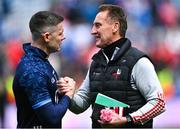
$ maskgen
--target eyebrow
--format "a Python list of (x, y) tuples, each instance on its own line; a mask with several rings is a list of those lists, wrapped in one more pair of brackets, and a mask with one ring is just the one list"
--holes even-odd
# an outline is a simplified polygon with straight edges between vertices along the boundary
[(94, 22), (93, 25), (101, 25), (103, 23), (98, 22)]

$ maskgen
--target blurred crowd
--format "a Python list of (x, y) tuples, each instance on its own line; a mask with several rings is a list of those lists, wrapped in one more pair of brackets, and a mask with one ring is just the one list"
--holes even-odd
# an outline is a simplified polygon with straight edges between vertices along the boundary
[(64, 40), (61, 51), (51, 56), (50, 60), (60, 76), (69, 76), (73, 78), (77, 81), (77, 86), (79, 86), (83, 80), (85, 76), (91, 60), (92, 55), (99, 49), (95, 47), (93, 36), (90, 34), (93, 21), (99, 5), (105, 3), (120, 5), (124, 8), (127, 14), (128, 25), (127, 36), (132, 42), (132, 45), (149, 54), (153, 62), (165, 94), (166, 101), (170, 101), (176, 98), (180, 97), (180, 12), (180, 0), (26, 0), (0, 0), (0, 121), (0, 128), (3, 127), (6, 106), (10, 104), (15, 106), (14, 97), (12, 91), (12, 82), (16, 66), (21, 56), (23, 55), (22, 44), (26, 42), (31, 42), (31, 37), (28, 26), (29, 18), (36, 12), (42, 10), (50, 10), (64, 16), (65, 34), (66, 39)]

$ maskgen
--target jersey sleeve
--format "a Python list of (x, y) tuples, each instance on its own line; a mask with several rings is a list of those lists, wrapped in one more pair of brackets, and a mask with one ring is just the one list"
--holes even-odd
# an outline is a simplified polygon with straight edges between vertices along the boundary
[(143, 95), (147, 102), (145, 105), (136, 111), (130, 114), (133, 119), (134, 123), (139, 124), (144, 124), (155, 117), (159, 115), (165, 111), (165, 101), (163, 96), (163, 92), (162, 88), (155, 71), (153, 64), (146, 58), (141, 58), (136, 64), (133, 69), (132, 74), (132, 75), (135, 80), (137, 88), (141, 93)]
[(70, 111), (71, 111), (76, 114), (82, 113), (83, 112), (88, 109), (88, 108), (90, 105), (89, 98), (90, 100), (90, 94), (89, 96), (90, 91), (89, 86), (89, 71), (88, 71), (85, 79), (76, 93), (71, 101)]
[(28, 99), (33, 109), (39, 108), (40, 107), (50, 102), (51, 102), (51, 98), (49, 93), (48, 90), (48, 81), (45, 77), (45, 76), (38, 72), (33, 73), (33, 72), (30, 73), (22, 75), (22, 79), (21, 77), (20, 82), (22, 85), (26, 94), (27, 94)]

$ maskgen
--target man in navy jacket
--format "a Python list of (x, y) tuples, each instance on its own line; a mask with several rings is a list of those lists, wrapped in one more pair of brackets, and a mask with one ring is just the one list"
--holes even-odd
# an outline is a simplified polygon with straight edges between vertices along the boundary
[[(74, 94), (73, 89), (65, 94), (60, 94), (57, 88), (56, 84), (59, 77), (54, 69), (48, 60), (49, 55), (60, 50), (60, 46), (62, 42), (65, 38), (63, 33), (64, 31), (63, 24), (62, 26), (63, 17), (51, 12), (47, 11), (40, 11), (33, 15), (29, 23), (29, 27), (32, 34), (32, 42), (24, 44), (23, 47), (25, 53), (17, 67), (13, 83), (13, 91), (15, 96), (17, 108), (17, 122), (18, 120), (17, 128), (57, 128), (61, 128), (61, 122), (62, 118), (66, 112), (70, 104), (70, 100)], [(75, 83), (73, 80), (70, 84)]]

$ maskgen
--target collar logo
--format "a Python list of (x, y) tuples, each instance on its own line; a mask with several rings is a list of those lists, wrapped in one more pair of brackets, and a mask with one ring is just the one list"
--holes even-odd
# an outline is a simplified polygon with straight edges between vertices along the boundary
[(120, 77), (121, 71), (122, 70), (118, 68), (116, 72), (112, 73), (112, 75), (117, 81)]

